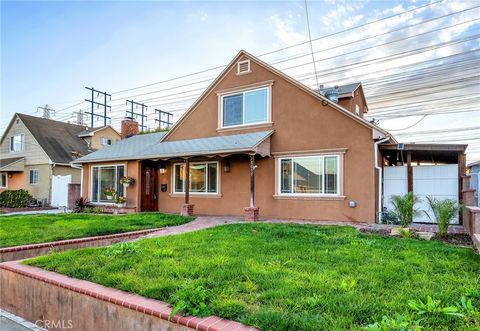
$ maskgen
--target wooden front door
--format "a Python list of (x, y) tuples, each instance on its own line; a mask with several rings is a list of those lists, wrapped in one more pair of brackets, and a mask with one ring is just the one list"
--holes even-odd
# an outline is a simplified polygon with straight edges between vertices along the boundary
[(154, 164), (142, 163), (142, 174), (141, 197), (141, 211), (158, 211), (157, 194), (157, 183), (158, 185), (157, 176), (157, 168)]

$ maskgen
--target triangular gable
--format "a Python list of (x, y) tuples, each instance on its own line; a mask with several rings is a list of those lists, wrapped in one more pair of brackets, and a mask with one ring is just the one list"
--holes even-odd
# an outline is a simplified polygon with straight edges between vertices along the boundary
[(332, 102), (327, 98), (321, 95), (312, 89), (303, 84), (263, 61), (243, 50), (241, 50), (230, 62), (211, 84), (206, 89), (172, 127), (162, 139), (163, 142), (169, 137), (198, 106), (213, 90), (224, 78), (229, 71), (233, 69), (236, 64), (242, 57), (246, 57), (258, 65), (282, 78), (293, 85), (321, 101), (326, 102), (334, 109), (349, 117), (353, 120), (366, 127), (376, 130), (389, 137), (396, 142), (393, 136), (384, 130), (364, 119), (352, 113), (338, 104)]

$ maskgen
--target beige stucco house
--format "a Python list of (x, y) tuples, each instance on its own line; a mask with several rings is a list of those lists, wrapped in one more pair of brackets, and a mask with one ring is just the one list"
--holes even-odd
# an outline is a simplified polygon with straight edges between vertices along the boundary
[(90, 129), (83, 126), (17, 113), (13, 117), (0, 140), (0, 192), (4, 190), (27, 189), (34, 198), (47, 205), (66, 206), (68, 183), (80, 183), (81, 172), (80, 168), (72, 166), (70, 162), (112, 143), (120, 139), (120, 134), (109, 126)]

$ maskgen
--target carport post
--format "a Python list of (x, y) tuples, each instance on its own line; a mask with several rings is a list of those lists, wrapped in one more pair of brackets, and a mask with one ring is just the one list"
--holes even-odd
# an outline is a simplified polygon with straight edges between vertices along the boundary
[(408, 192), (413, 192), (413, 176), (412, 159), (412, 155), (411, 151), (408, 151), (407, 154), (407, 182)]
[(255, 166), (255, 155), (250, 155), (250, 208), (253, 208), (254, 206), (254, 190), (255, 182), (254, 178)]
[(189, 161), (188, 157), (185, 161), (185, 204), (188, 205), (189, 203)]

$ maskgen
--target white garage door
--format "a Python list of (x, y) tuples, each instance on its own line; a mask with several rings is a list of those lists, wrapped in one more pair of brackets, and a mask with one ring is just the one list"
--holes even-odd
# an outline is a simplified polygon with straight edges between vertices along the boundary
[[(414, 222), (421, 222), (432, 223), (431, 219), (422, 211), (424, 210), (434, 219), (427, 202), (426, 197), (429, 196), (434, 197), (440, 200), (451, 199), (458, 201), (458, 164), (454, 164), (450, 165), (440, 165), (418, 166), (413, 166), (413, 191), (422, 200), (416, 207), (423, 212), (414, 219)], [(454, 224), (458, 224), (458, 216), (452, 223)]]
[(51, 206), (56, 207), (63, 207), (68, 205), (68, 186), (71, 182), (71, 175), (62, 176), (58, 175), (52, 177), (52, 197)]

